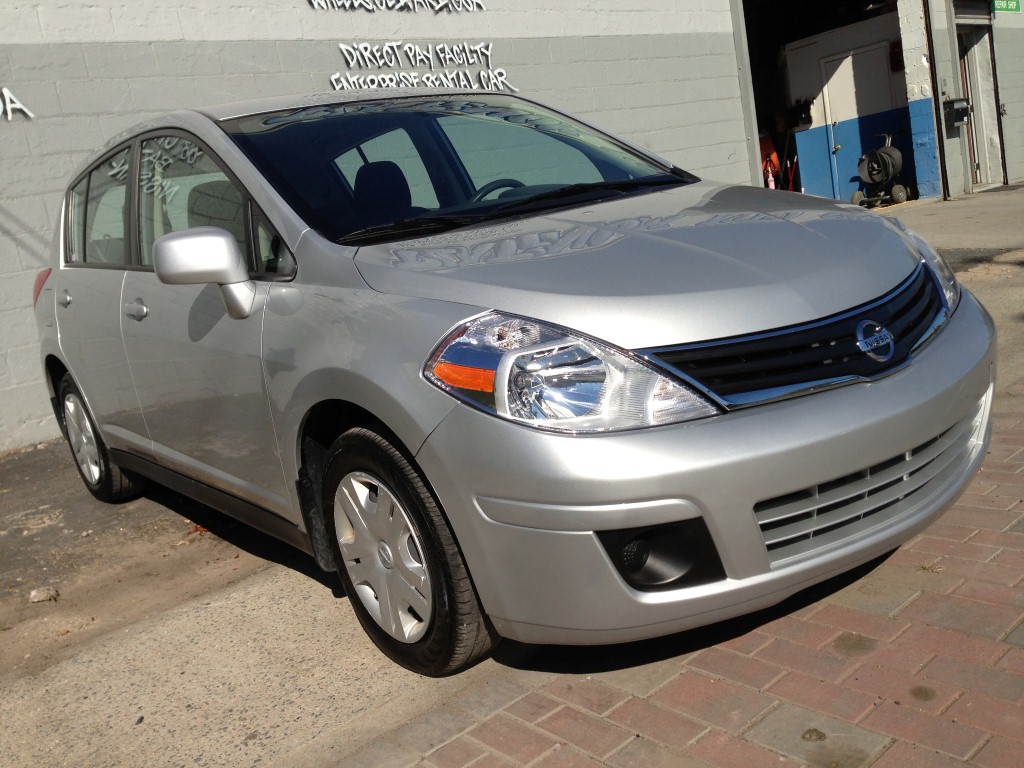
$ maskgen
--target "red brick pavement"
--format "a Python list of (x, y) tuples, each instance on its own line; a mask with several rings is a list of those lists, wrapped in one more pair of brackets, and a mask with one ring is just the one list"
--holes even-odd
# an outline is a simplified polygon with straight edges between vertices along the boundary
[[(440, 768), (619, 766), (748, 768), (803, 765), (872, 766), (879, 768), (1020, 768), (1024, 761), (1024, 411), (997, 414), (995, 439), (978, 478), (941, 520), (859, 580), (805, 607), (753, 628), (749, 623), (726, 639), (640, 663), (631, 679), (630, 668), (582, 675), (510, 671), (508, 701), (493, 711), (466, 714), (465, 730), (443, 745), (417, 755), (395, 756), (392, 765)], [(342, 765), (363, 765), (357, 754)]]

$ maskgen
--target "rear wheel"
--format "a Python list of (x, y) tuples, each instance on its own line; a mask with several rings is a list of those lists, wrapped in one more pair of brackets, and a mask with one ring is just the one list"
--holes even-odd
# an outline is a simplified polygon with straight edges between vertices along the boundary
[(891, 199), (894, 204), (898, 204), (906, 202), (908, 199), (908, 190), (903, 186), (898, 184), (893, 186), (891, 193)]
[(377, 647), (395, 662), (419, 674), (438, 677), (458, 672), (484, 657), (498, 641), (481, 609), (464, 562), (440, 508), (415, 468), (389, 441), (371, 430), (359, 428), (344, 433), (331, 448), (324, 479), (325, 518), (332, 527), (333, 541), (337, 544), (342, 582), (358, 620)]
[(70, 374), (65, 374), (59, 385), (59, 396), (61, 404), (61, 425), (76, 462), (79, 473), (88, 490), (99, 500), (107, 502), (117, 502), (137, 496), (142, 486), (141, 480), (124, 472), (110, 461), (107, 449), (94, 424), (81, 395)]

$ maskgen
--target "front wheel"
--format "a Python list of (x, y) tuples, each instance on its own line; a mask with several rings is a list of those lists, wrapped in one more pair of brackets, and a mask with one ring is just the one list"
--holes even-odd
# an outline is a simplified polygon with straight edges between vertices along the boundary
[(105, 502), (123, 501), (138, 495), (141, 490), (142, 480), (126, 473), (110, 461), (107, 449), (87, 410), (83, 398), (70, 374), (65, 374), (60, 383), (58, 393), (61, 405), (61, 426), (76, 462), (76, 466), (85, 485), (96, 498)]
[(346, 431), (331, 448), (324, 479), (325, 519), (329, 521), (339, 556), (339, 570), (345, 591), (361, 625), (380, 650), (397, 663), (419, 674), (436, 677), (457, 673), (483, 658), (498, 640), (483, 613), (454, 537), (437, 503), (414, 467), (388, 440), (371, 430), (360, 428)]

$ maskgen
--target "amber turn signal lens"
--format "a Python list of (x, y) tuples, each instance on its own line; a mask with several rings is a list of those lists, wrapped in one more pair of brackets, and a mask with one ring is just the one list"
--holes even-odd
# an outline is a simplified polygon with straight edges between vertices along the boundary
[(493, 393), (495, 371), (459, 365), (446, 362), (438, 362), (432, 370), (435, 376), (450, 386), (457, 389)]

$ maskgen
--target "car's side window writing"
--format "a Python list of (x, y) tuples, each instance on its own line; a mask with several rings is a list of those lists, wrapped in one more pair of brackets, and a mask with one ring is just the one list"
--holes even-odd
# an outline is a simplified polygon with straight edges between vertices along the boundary
[(400, 128), (380, 135), (349, 150), (335, 159), (335, 163), (344, 176), (350, 187), (358, 196), (357, 179), (360, 168), (365, 165), (386, 162), (394, 163), (404, 177), (409, 189), (412, 206), (427, 209), (437, 209), (439, 205), (435, 190), (421, 156), (406, 131)]
[(214, 226), (224, 229), (234, 236), (243, 254), (248, 252), (245, 226), (246, 214), (245, 198), (241, 190), (222, 170), (202, 147), (182, 136), (167, 135), (144, 140), (141, 145), (139, 213), (141, 261), (145, 265), (152, 265), (152, 243), (166, 234), (200, 226)]
[(130, 261), (127, 232), (127, 182), (130, 165), (130, 150), (126, 148), (95, 168), (70, 191), (68, 225), (70, 238), (67, 262), (101, 265), (127, 265)]
[(604, 179), (596, 166), (580, 150), (541, 131), (519, 125), (460, 115), (447, 115), (438, 119), (439, 124), (454, 147), (477, 190), (500, 178), (511, 178), (528, 186), (535, 185), (599, 182)]

